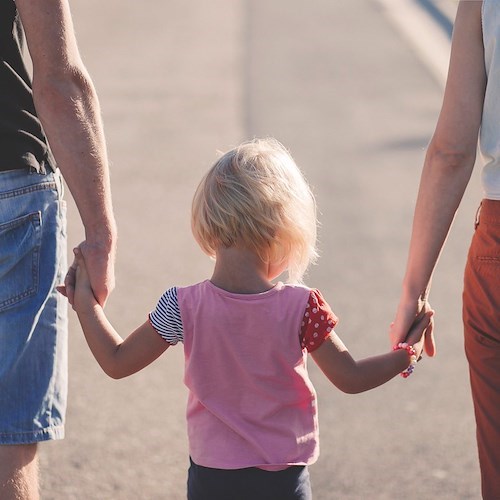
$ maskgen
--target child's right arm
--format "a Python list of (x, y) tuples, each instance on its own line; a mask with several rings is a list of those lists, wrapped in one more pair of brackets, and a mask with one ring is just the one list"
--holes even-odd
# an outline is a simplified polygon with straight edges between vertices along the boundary
[[(405, 349), (401, 349), (356, 361), (352, 357), (340, 338), (332, 331), (319, 348), (312, 352), (311, 355), (316, 363), (326, 376), (336, 387), (344, 392), (353, 394), (366, 391), (382, 385), (406, 369), (411, 363), (410, 355)], [(432, 312), (428, 312), (418, 321), (413, 326), (405, 342), (413, 346), (416, 352), (416, 358), (420, 357), (423, 347), (424, 332), (429, 325)]]
[(88, 344), (94, 356), (105, 373), (109, 376), (116, 379), (123, 378), (139, 371), (154, 361), (171, 345), (162, 338), (148, 321), (141, 325), (124, 340), (115, 330), (108, 320), (102, 308), (95, 298), (93, 294), (84, 259), (79, 249), (75, 249), (76, 280), (74, 298), (72, 304), (74, 310), (76, 311)]

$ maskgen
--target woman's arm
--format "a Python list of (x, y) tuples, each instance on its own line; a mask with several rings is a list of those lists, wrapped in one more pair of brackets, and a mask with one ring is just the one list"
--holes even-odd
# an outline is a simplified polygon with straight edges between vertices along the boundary
[[(437, 125), (426, 155), (415, 209), (409, 253), (400, 301), (395, 321), (391, 329), (391, 339), (393, 343), (403, 340), (415, 318), (423, 308), (430, 288), (431, 278), (454, 217), (471, 175), (475, 161), (478, 136), (481, 121), (486, 81), (481, 20), (481, 1), (461, 1), (457, 13), (453, 37), (449, 73), (442, 106)], [(434, 344), (431, 334), (426, 340), (426, 353), (434, 355)]]
[(147, 321), (139, 327), (124, 340), (120, 336), (109, 322), (102, 308), (95, 298), (93, 294), (85, 262), (80, 250), (75, 249), (76, 278), (73, 308), (77, 313), (80, 323), (88, 344), (94, 356), (105, 373), (109, 376), (116, 379), (123, 378), (139, 371), (154, 361), (171, 345), (165, 341)]

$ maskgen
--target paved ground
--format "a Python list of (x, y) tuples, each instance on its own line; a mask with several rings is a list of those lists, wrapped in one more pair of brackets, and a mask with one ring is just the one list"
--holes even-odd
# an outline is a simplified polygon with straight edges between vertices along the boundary
[[(110, 151), (115, 205), (120, 232), (117, 289), (107, 307), (112, 323), (125, 335), (142, 322), (166, 286), (187, 284), (209, 276), (211, 265), (191, 239), (188, 214), (191, 196), (201, 175), (217, 153), (251, 136), (274, 135), (288, 146), (314, 186), (321, 212), (320, 261), (310, 272), (306, 282), (321, 289), (341, 320), (338, 332), (357, 358), (388, 350), (387, 329), (395, 309), (406, 256), (413, 207), (424, 150), (432, 132), (439, 109), (442, 90), (390, 23), (375, 0), (272, 0), (213, 0), (209, 2), (107, 0), (72, 0), (72, 4), (81, 50), (100, 94)], [(319, 394), (322, 452), (320, 460), (311, 468), (315, 499), (477, 499), (479, 492), (473, 418), (462, 341), (460, 310), (462, 270), (480, 192), (477, 175), (468, 191), (434, 280), (432, 302), (437, 311), (438, 359), (420, 362), (416, 375), (405, 381), (399, 378), (376, 391), (356, 396), (344, 395), (329, 385), (311, 363), (312, 376)], [(106, 379), (91, 357), (73, 315), (70, 344), (71, 373), (67, 433), (65, 441), (42, 445), (43, 498), (47, 500), (94, 499), (116, 500), (155, 499), (178, 500), (184, 498), (187, 461), (181, 348), (173, 349), (141, 374), (119, 382)], [(73, 207), (71, 214), (71, 241), (77, 243), (82, 233)]]

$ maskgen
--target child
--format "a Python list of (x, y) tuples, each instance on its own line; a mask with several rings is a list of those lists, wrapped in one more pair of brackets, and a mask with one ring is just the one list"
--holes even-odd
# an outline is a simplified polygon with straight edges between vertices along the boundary
[(429, 323), (432, 311), (423, 316), (410, 331), (408, 342), (383, 355), (355, 361), (334, 331), (337, 319), (319, 292), (299, 284), (285, 284), (273, 281), (286, 270), (292, 283), (299, 283), (308, 265), (316, 256), (316, 210), (314, 198), (303, 176), (286, 150), (275, 139), (249, 141), (223, 155), (204, 177), (195, 194), (192, 209), (192, 231), (202, 250), (216, 260), (212, 278), (191, 286), (168, 288), (144, 323), (124, 340), (114, 330), (93, 295), (82, 254), (75, 248), (76, 282), (72, 302), (91, 350), (104, 371), (113, 378), (126, 377), (146, 367), (172, 345), (183, 342), (185, 357), (185, 383), (189, 390), (187, 417), (191, 466), (188, 475), (188, 496), (189, 500), (312, 499), (307, 466), (318, 459), (318, 427), (315, 391), (308, 376), (306, 362), (308, 352), (333, 384), (343, 391), (353, 393), (369, 390), (386, 382), (398, 374), (409, 375), (422, 350), (423, 334)]

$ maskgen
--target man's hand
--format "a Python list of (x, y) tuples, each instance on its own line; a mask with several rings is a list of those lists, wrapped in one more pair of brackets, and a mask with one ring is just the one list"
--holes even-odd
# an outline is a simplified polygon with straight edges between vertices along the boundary
[(110, 251), (99, 245), (90, 243), (87, 239), (78, 246), (85, 260), (87, 270), (94, 295), (99, 304), (103, 307), (115, 286), (115, 276), (114, 272), (115, 256), (114, 248)]

